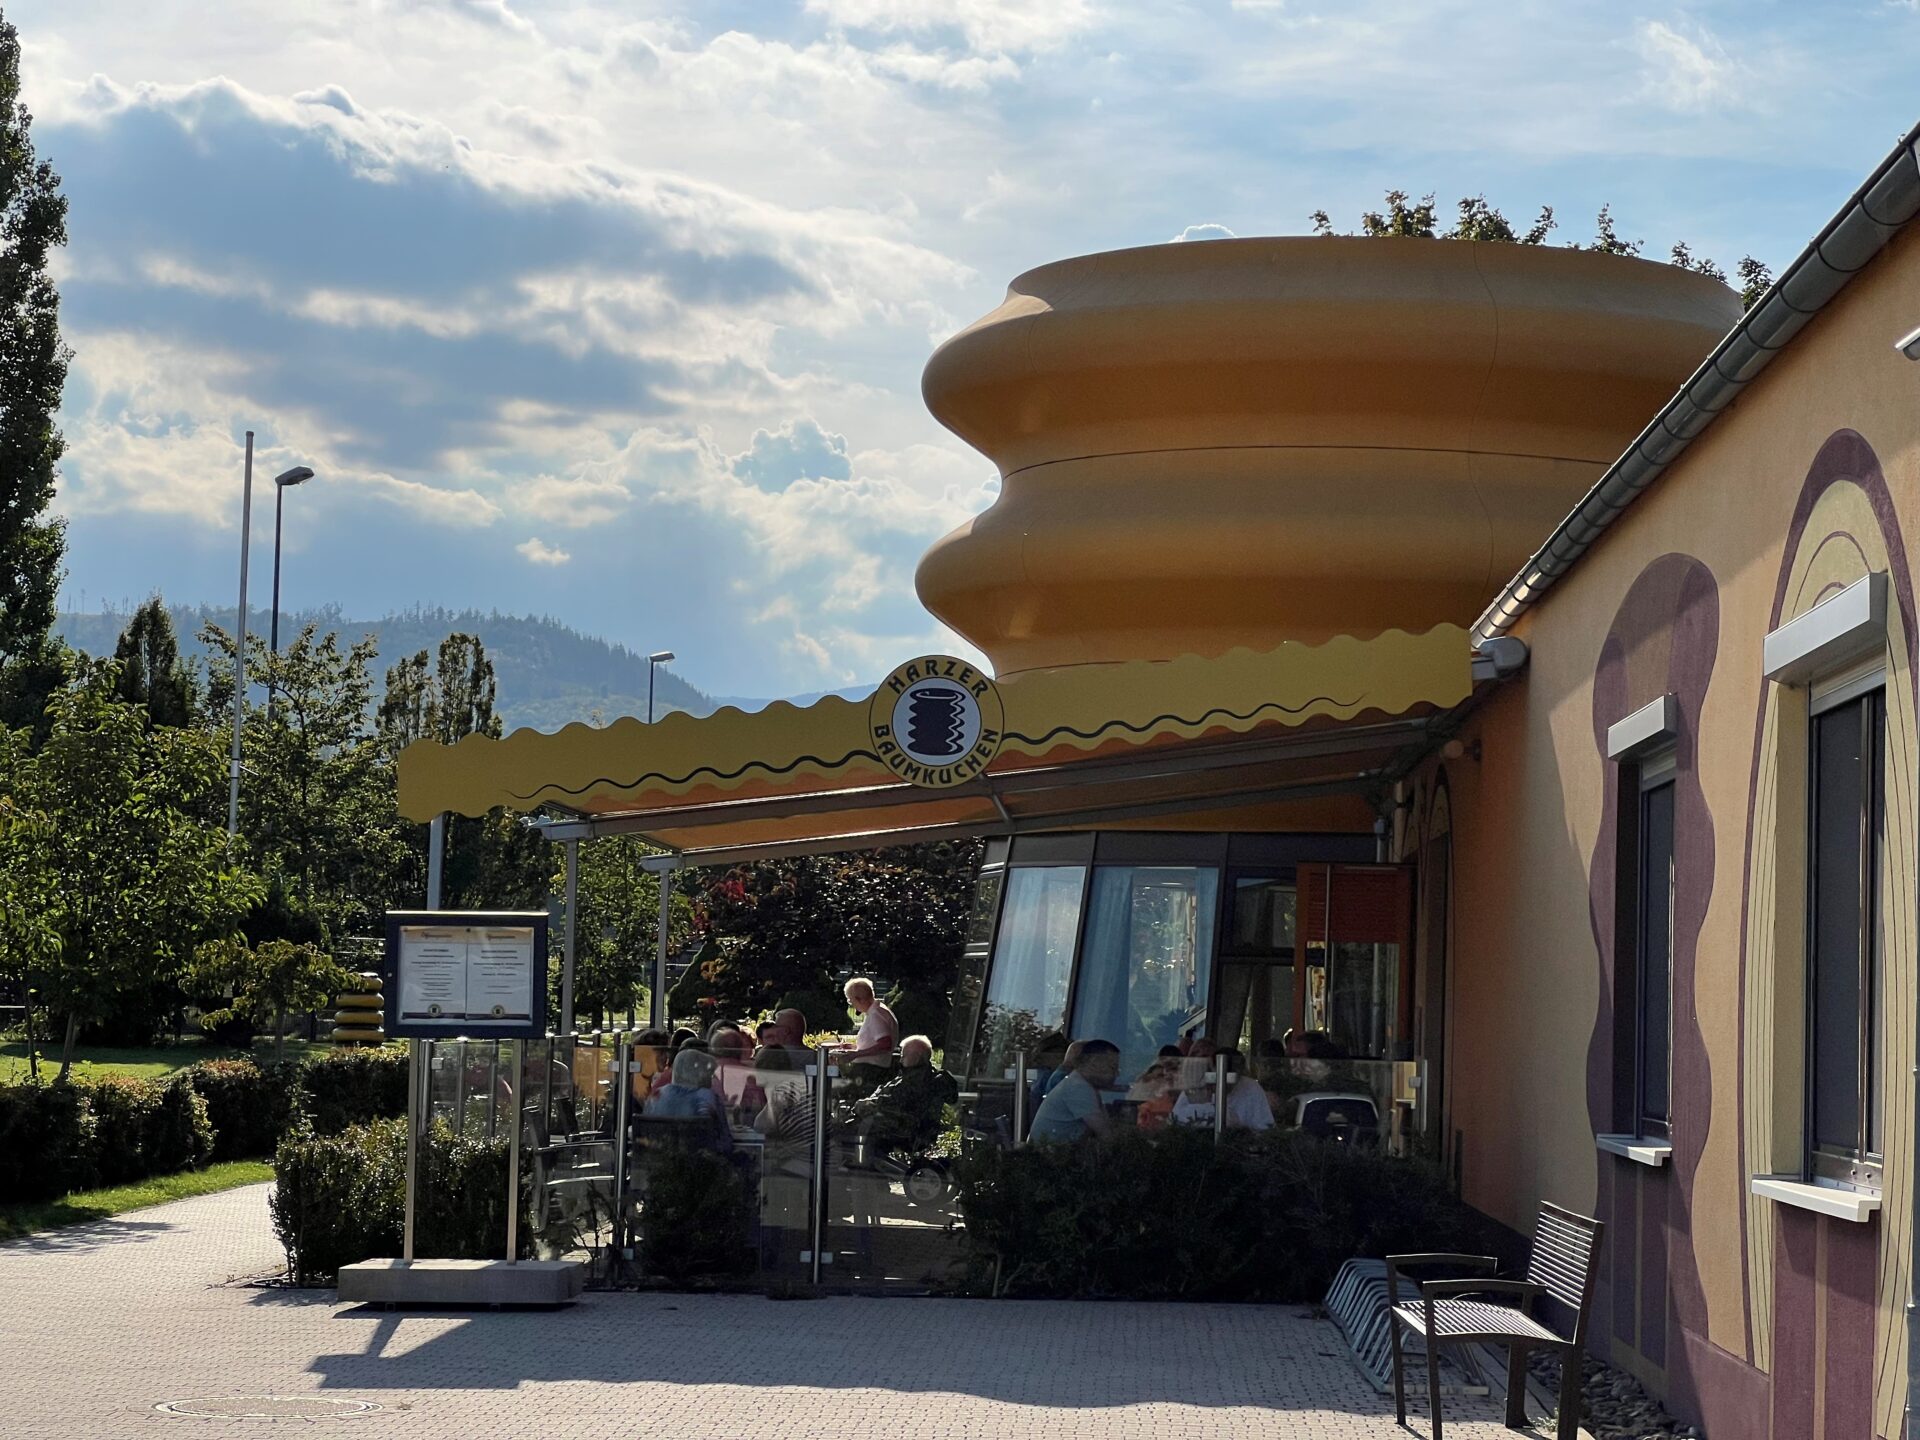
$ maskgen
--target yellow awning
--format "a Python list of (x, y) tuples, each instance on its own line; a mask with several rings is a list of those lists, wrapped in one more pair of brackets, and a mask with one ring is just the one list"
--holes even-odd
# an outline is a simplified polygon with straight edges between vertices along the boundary
[[(495, 807), (630, 819), (622, 826), (684, 850), (774, 845), (920, 830), (987, 830), (1008, 819), (1007, 796), (1053, 795), (1046, 814), (1071, 815), (1077, 791), (1105, 790), (1104, 806), (1205, 804), (1244, 794), (1244, 762), (1276, 767), (1307, 784), (1300, 746), (1263, 743), (1292, 731), (1321, 736), (1310, 753), (1356, 755), (1405, 743), (1405, 733), (1380, 722), (1449, 709), (1467, 698), (1472, 686), (1469, 640), (1463, 628), (1445, 624), (1417, 636), (1395, 631), (1367, 640), (1337, 638), (1317, 646), (1286, 644), (1270, 652), (1025, 672), (998, 685), (959, 661), (925, 656), (900, 666), (867, 701), (828, 697), (802, 708), (779, 702), (754, 713), (729, 708), (700, 717), (676, 713), (651, 726), (627, 717), (601, 729), (575, 723), (554, 734), (523, 730), (499, 740), (471, 736), (452, 746), (417, 742), (399, 756), (399, 805), (404, 817), (423, 822), (444, 811), (475, 816)], [(913, 754), (923, 697), (943, 724), (930, 745), (959, 747), (948, 761)], [(1177, 752), (1187, 759), (1178, 767), (1159, 762)]]

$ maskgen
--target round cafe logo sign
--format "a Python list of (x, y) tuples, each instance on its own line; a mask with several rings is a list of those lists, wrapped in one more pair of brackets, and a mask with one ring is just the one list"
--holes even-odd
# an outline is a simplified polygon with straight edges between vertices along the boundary
[(869, 720), (876, 753), (894, 772), (917, 785), (938, 788), (957, 786), (981, 774), (1000, 748), (1004, 719), (1001, 697), (992, 679), (968, 662), (945, 656), (928, 656), (901, 665), (881, 683), (871, 702)]

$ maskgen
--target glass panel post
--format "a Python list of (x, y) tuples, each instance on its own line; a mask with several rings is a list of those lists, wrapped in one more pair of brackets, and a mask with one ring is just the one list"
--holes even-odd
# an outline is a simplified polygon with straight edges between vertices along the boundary
[(1214, 1094), (1213, 1134), (1217, 1143), (1224, 1135), (1228, 1074), (1225, 1059), (1215, 1058), (1210, 1078), (1213, 1084)]
[(617, 1274), (625, 1243), (624, 1226), (628, 1157), (628, 1144), (631, 1080), (631, 1038), (623, 1033), (617, 1041), (615, 1066), (616, 1090), (614, 1103), (612, 1213), (608, 1275)]
[(830, 1047), (823, 1045), (816, 1050), (814, 1137), (814, 1169), (811, 1265), (810, 1274), (812, 1283), (818, 1286), (823, 1259), (826, 1211), (826, 1164), (830, 1106)]
[[(522, 1126), (516, 1124), (512, 1128), (509, 1139), (507, 1207), (506, 1218), (506, 1261), (510, 1264), (517, 1262), (519, 1206), (519, 1175)], [(516, 1072), (521, 1068), (524, 1054), (524, 1040), (516, 1039), (511, 1043)]]
[(1014, 1088), (1012, 1098), (1012, 1148), (1018, 1148), (1024, 1143), (1028, 1123), (1027, 1110), (1029, 1095), (1029, 1084), (1026, 1053), (1024, 1049), (1016, 1052), (1013, 1074)]

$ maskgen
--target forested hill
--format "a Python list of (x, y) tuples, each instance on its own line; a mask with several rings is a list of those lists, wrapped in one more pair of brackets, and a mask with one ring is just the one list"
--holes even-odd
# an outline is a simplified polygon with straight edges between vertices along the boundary
[[(371, 620), (348, 619), (337, 607), (281, 616), (282, 642), (308, 623), (339, 632), (344, 643), (372, 634), (378, 637), (380, 657), (374, 676), (376, 691), (388, 665), (419, 650), (435, 651), (444, 636), (456, 631), (479, 635), (495, 665), (498, 684), (497, 712), (508, 730), (525, 726), (551, 731), (573, 720), (603, 723), (622, 715), (646, 715), (648, 663), (644, 654), (581, 633), (551, 618), (423, 608)], [(95, 655), (110, 656), (131, 612), (61, 613), (56, 629), (71, 645)], [(172, 612), (182, 654), (204, 659), (198, 633), (207, 620), (231, 632), (236, 618), (232, 608), (174, 606)], [(703, 715), (716, 707), (713, 700), (662, 666), (656, 675), (656, 715), (673, 708)], [(266, 641), (268, 614), (249, 605), (249, 629), (257, 644)]]

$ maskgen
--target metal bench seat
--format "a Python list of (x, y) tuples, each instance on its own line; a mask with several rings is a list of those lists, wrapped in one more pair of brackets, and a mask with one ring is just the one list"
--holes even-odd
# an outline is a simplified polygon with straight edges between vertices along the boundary
[[(1561, 1345), (1564, 1338), (1513, 1306), (1482, 1301), (1451, 1299), (1436, 1299), (1433, 1307), (1435, 1328), (1430, 1338), (1442, 1341), (1483, 1341), (1496, 1343), (1512, 1340), (1529, 1340)], [(1423, 1337), (1429, 1335), (1423, 1306), (1402, 1304), (1394, 1308), (1395, 1318)]]
[[(1402, 1328), (1424, 1337), (1433, 1440), (1442, 1440), (1443, 1426), (1437, 1358), (1440, 1344), (1450, 1342), (1482, 1342), (1505, 1346), (1508, 1352), (1507, 1427), (1525, 1426), (1526, 1358), (1530, 1349), (1558, 1350), (1562, 1361), (1557, 1440), (1577, 1440), (1581, 1389), (1581, 1364), (1604, 1227), (1599, 1221), (1544, 1203), (1536, 1224), (1525, 1280), (1492, 1279), (1499, 1265), (1495, 1257), (1444, 1253), (1405, 1254), (1386, 1257), (1396, 1415), (1402, 1427), (1406, 1421)], [(1534, 1313), (1540, 1301), (1553, 1302), (1573, 1315), (1571, 1334), (1563, 1336)], [(1422, 1267), (1479, 1273), (1473, 1278), (1416, 1280), (1402, 1272)], [(1403, 1278), (1418, 1291), (1418, 1301), (1400, 1303)], [(1512, 1295), (1518, 1303), (1504, 1305), (1473, 1296)]]

